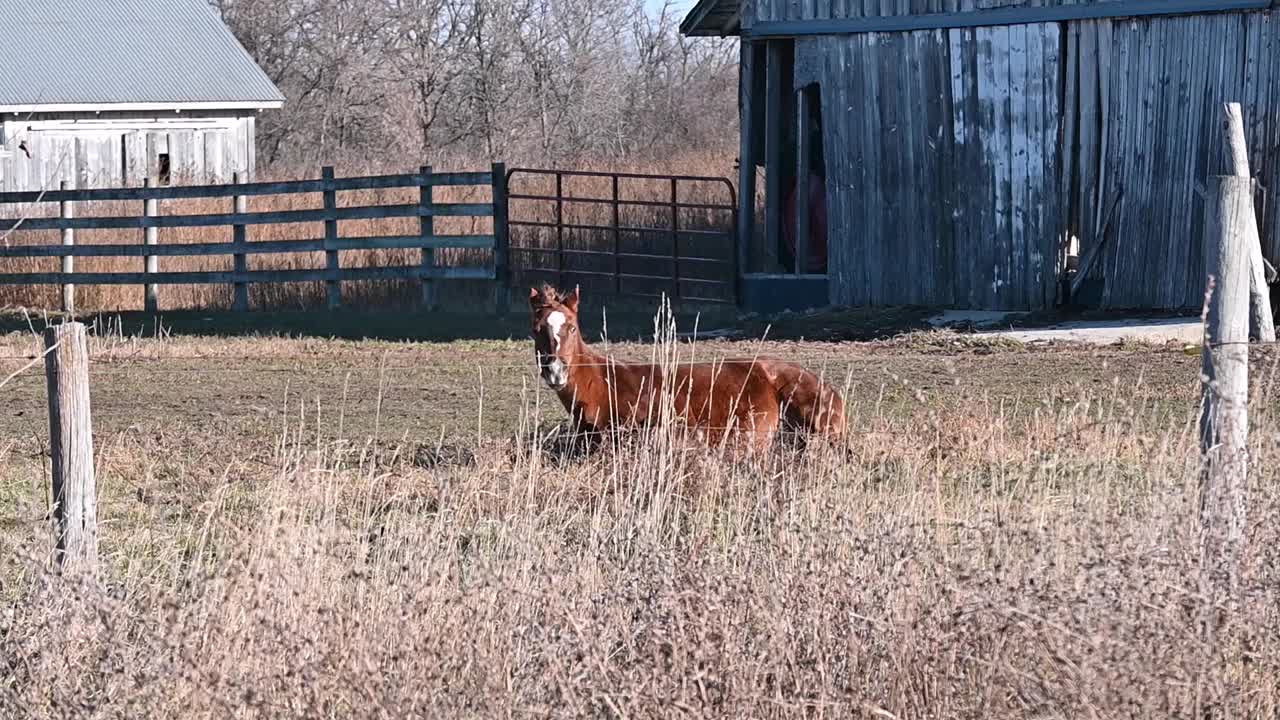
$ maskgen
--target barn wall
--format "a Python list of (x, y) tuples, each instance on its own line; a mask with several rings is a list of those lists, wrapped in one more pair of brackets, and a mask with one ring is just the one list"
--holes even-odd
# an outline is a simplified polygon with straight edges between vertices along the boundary
[(834, 19), (869, 17), (885, 17), (957, 12), (1016, 7), (1052, 7), (1068, 5), (1105, 4), (1124, 0), (753, 0), (750, 6), (744, 5), (744, 15), (754, 21)]
[(831, 301), (840, 304), (926, 303), (990, 309), (1024, 309), (1051, 306), (1057, 298), (1068, 240), (1078, 238), (1081, 258), (1100, 248), (1088, 280), (1102, 293), (1092, 301), (1106, 308), (1197, 309), (1203, 301), (1203, 201), (1195, 189), (1221, 169), (1220, 107), (1226, 100), (1243, 103), (1253, 173), (1268, 191), (1259, 213), (1265, 257), (1280, 265), (1280, 49), (1280, 17), (1266, 11), (942, 30), (798, 38), (795, 83), (820, 82), (827, 174)]
[[(1210, 174), (1222, 171), (1220, 108), (1224, 101), (1242, 102), (1253, 173), (1273, 195), (1280, 190), (1280, 21), (1269, 12), (1088, 22), (1071, 26), (1068, 37), (1069, 69), (1078, 119), (1078, 180), (1071, 213), (1071, 227), (1080, 236), (1082, 256), (1102, 241), (1101, 261), (1089, 277), (1103, 282), (1103, 305), (1114, 308), (1197, 308), (1203, 303), (1203, 260), (1204, 205), (1195, 188)], [(1264, 252), (1272, 261), (1280, 259), (1277, 202), (1268, 202), (1261, 216)], [(1124, 192), (1113, 213), (1109, 209), (1120, 191)], [(1104, 237), (1102, 231), (1109, 213), (1113, 216)]]
[(798, 70), (821, 83), (826, 157), (831, 301), (847, 305), (923, 304), (998, 309), (1033, 309), (1051, 305), (1055, 299), (1062, 220), (1060, 117), (1061, 27), (1055, 24), (959, 30), (805, 38), (798, 43)]
[[(62, 180), (75, 187), (139, 186), (146, 177), (157, 175), (161, 153), (168, 153), (172, 182), (187, 184), (230, 182), (235, 172), (253, 173), (254, 116), (231, 113), (186, 114), (160, 117), (142, 113), (71, 113), (6, 120), (2, 125), (2, 146), (11, 154), (0, 158), (0, 191), (18, 191), (57, 187)], [(31, 157), (17, 147), (24, 141)]]

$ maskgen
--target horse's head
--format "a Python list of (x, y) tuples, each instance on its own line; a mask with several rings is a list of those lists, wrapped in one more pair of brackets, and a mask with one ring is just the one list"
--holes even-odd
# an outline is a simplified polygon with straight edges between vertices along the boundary
[(554, 288), (544, 284), (541, 289), (531, 289), (529, 300), (531, 311), (532, 335), (535, 345), (535, 351), (542, 379), (553, 390), (560, 390), (568, 384), (571, 365), (577, 354), (581, 340), (578, 325), (579, 290), (576, 286), (570, 295), (562, 296)]

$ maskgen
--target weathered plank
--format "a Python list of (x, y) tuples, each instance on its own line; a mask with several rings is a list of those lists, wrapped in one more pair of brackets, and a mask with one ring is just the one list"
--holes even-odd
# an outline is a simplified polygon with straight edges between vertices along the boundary
[(776, 263), (776, 255), (781, 235), (783, 184), (783, 151), (785, 118), (782, 68), (784, 56), (782, 41), (774, 41), (767, 44), (765, 116), (766, 145), (765, 176), (765, 247), (760, 256), (766, 260), (766, 270), (772, 271)]
[[(1203, 102), (1204, 88), (1207, 81), (1205, 69), (1208, 65), (1207, 53), (1195, 51), (1179, 66), (1184, 90), (1178, 94), (1179, 100), (1176, 111), (1181, 117), (1174, 142), (1186, 145), (1179, 164), (1180, 178), (1175, 188), (1175, 196), (1182, 202), (1172, 221), (1185, 235), (1185, 244), (1174, 248), (1174, 256), (1177, 261), (1169, 289), (1170, 297), (1175, 298), (1196, 288), (1203, 290), (1203, 247), (1197, 244), (1202, 239), (1201, 230), (1205, 222), (1205, 206), (1203, 200), (1195, 195), (1193, 189), (1208, 174), (1203, 153), (1195, 142), (1202, 115), (1198, 104)], [(1203, 33), (1210, 31), (1208, 18), (1198, 17), (1188, 20), (1188, 32)]]
[(285, 224), (311, 222), (322, 222), (329, 219), (346, 220), (442, 216), (469, 217), (484, 217), (492, 215), (492, 203), (438, 203), (425, 208), (417, 204), (396, 204), (372, 206), (337, 208), (333, 210), (296, 210), (268, 212), (127, 217), (38, 218), (0, 221), (0, 233), (19, 226), (29, 230), (174, 228), (179, 227), (205, 227), (235, 225)]
[(925, 30), (992, 27), (1048, 23), (1063, 23), (1102, 19), (1179, 15), (1197, 13), (1224, 13), (1243, 10), (1264, 10), (1270, 8), (1273, 0), (1109, 0), (1105, 2), (1076, 2), (1072, 0), (982, 0), (970, 8), (937, 12), (909, 12), (893, 0), (865, 0), (861, 15), (817, 19), (807, 18), (797, 10), (787, 11), (791, 3), (773, 0), (773, 12), (761, 16), (750, 30), (756, 38), (799, 37), (815, 35), (905, 32)]
[(65, 275), (61, 273), (16, 273), (0, 275), (0, 285), (51, 285), (66, 282), (89, 285), (139, 285), (149, 282), (157, 284), (212, 284), (300, 282), (337, 280), (343, 282), (350, 281), (435, 278), (449, 279), (492, 280), (492, 269), (469, 267), (438, 267), (425, 272), (420, 266), (393, 267), (341, 268), (336, 276), (329, 270), (324, 268), (291, 270), (253, 271), (238, 273), (232, 271), (135, 273), (101, 272), (82, 272)]
[(982, 237), (984, 203), (979, 202), (977, 185), (983, 180), (978, 176), (982, 160), (982, 151), (978, 128), (981, 120), (980, 96), (978, 90), (977, 40), (975, 30), (949, 30), (950, 47), (949, 51), (953, 72), (952, 79), (954, 142), (957, 149), (953, 155), (956, 190), (960, 195), (957, 204), (959, 214), (954, 223), (952, 255), (955, 271), (953, 280), (955, 301), (961, 307), (982, 307), (977, 268), (977, 240)]
[(796, 111), (797, 133), (797, 163), (796, 216), (794, 262), (794, 273), (799, 274), (808, 272), (808, 245), (810, 230), (810, 195), (808, 191), (811, 168), (811, 156), (812, 150), (810, 125), (812, 120), (811, 93), (808, 88), (802, 88), (797, 95)]
[(69, 246), (55, 245), (22, 245), (0, 246), (0, 257), (146, 257), (150, 256), (167, 257), (249, 254), (275, 254), (305, 252), (404, 249), (418, 249), (426, 246), (435, 249), (493, 249), (494, 235), (436, 235), (427, 240), (413, 234), (412, 236), (378, 236), (339, 238), (333, 242), (320, 239), (309, 240), (253, 241), (240, 245), (235, 242), (218, 242), (157, 245), (85, 244)]
[(755, 58), (759, 53), (756, 45), (747, 38), (743, 38), (740, 44), (739, 102), (740, 114), (740, 140), (739, 145), (737, 233), (736, 238), (739, 273), (751, 272), (752, 247), (755, 231), (756, 175), (755, 138), (760, 129), (755, 124), (753, 81), (755, 73)]
[(1028, 213), (1029, 157), (1034, 147), (1038, 153), (1038, 138), (1031, 138), (1028, 129), (1027, 106), (1027, 68), (1029, 61), (1027, 50), (1028, 25), (1009, 26), (1008, 66), (1010, 169), (1010, 201), (1009, 234), (1011, 241), (1010, 251), (1007, 255), (1010, 290), (1006, 295), (1017, 307), (1025, 307), (1033, 293), (1031, 283), (1033, 275), (1031, 240), (1027, 223)]
[[(294, 181), (245, 183), (240, 185), (221, 184), (156, 187), (150, 188), (101, 188), (45, 192), (31, 191), (0, 193), (0, 204), (74, 201), (79, 202), (130, 201), (213, 198), (230, 198), (238, 195), (253, 196), (323, 192), (324, 186), (323, 179)], [(422, 178), (416, 174), (393, 174), (335, 179), (335, 190), (342, 191), (419, 187)], [(486, 172), (470, 173), (438, 173), (433, 176), (433, 182), (440, 186), (467, 186), (490, 185), (492, 173)]]

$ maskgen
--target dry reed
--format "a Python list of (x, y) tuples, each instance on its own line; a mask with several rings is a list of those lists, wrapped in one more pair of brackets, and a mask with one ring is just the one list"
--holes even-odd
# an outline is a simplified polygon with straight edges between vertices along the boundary
[[(565, 448), (543, 417), (561, 417), (530, 389), (515, 433), (454, 442), (380, 445), (316, 420), (340, 414), (334, 400), (294, 399), (271, 452), (245, 447), (220, 470), (199, 459), (172, 460), (162, 480), (154, 440), (139, 436), (116, 449), (104, 471), (144, 492), (172, 494), (135, 505), (143, 517), (106, 519), (109, 571), (100, 587), (46, 573), (47, 533), (13, 533), (2, 564), (9, 604), (0, 620), (0, 711), (13, 718), (436, 717), (478, 716), (975, 718), (982, 717), (1276, 717), (1280, 710), (1280, 561), (1277, 404), (1269, 386), (1255, 400), (1251, 526), (1241, 597), (1214, 648), (1196, 639), (1197, 447), (1193, 406), (1171, 422), (1123, 389), (1046, 388), (1015, 412), (994, 403), (936, 404), (920, 391), (907, 414), (886, 414), (875, 395), (849, 391), (853, 430), (845, 446), (746, 458), (705, 449), (674, 427), (614, 440), (587, 457)], [(195, 512), (165, 510), (193, 492), (202, 498)], [(657, 357), (688, 356), (666, 337)]]

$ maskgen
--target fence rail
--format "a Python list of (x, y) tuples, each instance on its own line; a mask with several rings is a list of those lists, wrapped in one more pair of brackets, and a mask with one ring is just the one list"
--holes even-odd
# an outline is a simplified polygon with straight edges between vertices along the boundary
[[(0, 193), (0, 206), (57, 204), (59, 217), (17, 217), (0, 220), (0, 236), (17, 231), (62, 231), (62, 244), (7, 244), (0, 248), (0, 258), (63, 258), (63, 272), (0, 272), (0, 285), (63, 285), (64, 310), (74, 310), (74, 284), (120, 285), (233, 284), (236, 310), (247, 310), (248, 284), (320, 281), (327, 283), (329, 307), (341, 305), (341, 282), (368, 280), (417, 280), (423, 283), (423, 300), (434, 304), (434, 280), (495, 280), (505, 291), (507, 228), (505, 220), (505, 166), (497, 162), (489, 172), (435, 173), (427, 166), (417, 173), (344, 178), (333, 177), (333, 168), (325, 167), (320, 180), (240, 183), (229, 185), (116, 188)], [(340, 252), (392, 249), (421, 250), (421, 261), (415, 265), (355, 268), (342, 268)], [(341, 236), (339, 223), (344, 221), (419, 218), (419, 232), (415, 235)], [(247, 270), (247, 255), (325, 252), (326, 266), (313, 269)], [(246, 226), (324, 222), (323, 239), (247, 241)], [(337, 207), (338, 191), (418, 188), (419, 202)], [(247, 212), (247, 197), (323, 193), (323, 209)], [(229, 227), (233, 241), (156, 245), (155, 233), (158, 228), (187, 228)], [(234, 213), (162, 215), (156, 210), (157, 200), (234, 198)], [(155, 264), (158, 257), (213, 256), (233, 256), (235, 270), (160, 272)], [(144, 272), (75, 272), (70, 259), (77, 257), (144, 258)], [(436, 264), (435, 249), (492, 249), (494, 264), (482, 267), (444, 267)], [(435, 234), (434, 217), (493, 217), (493, 232), (484, 234)], [(491, 203), (435, 202), (434, 187), (489, 186), (493, 191)], [(138, 244), (75, 244), (75, 230), (141, 230)], [(73, 203), (140, 202), (137, 216), (77, 216)], [(500, 312), (504, 291), (497, 291)]]

